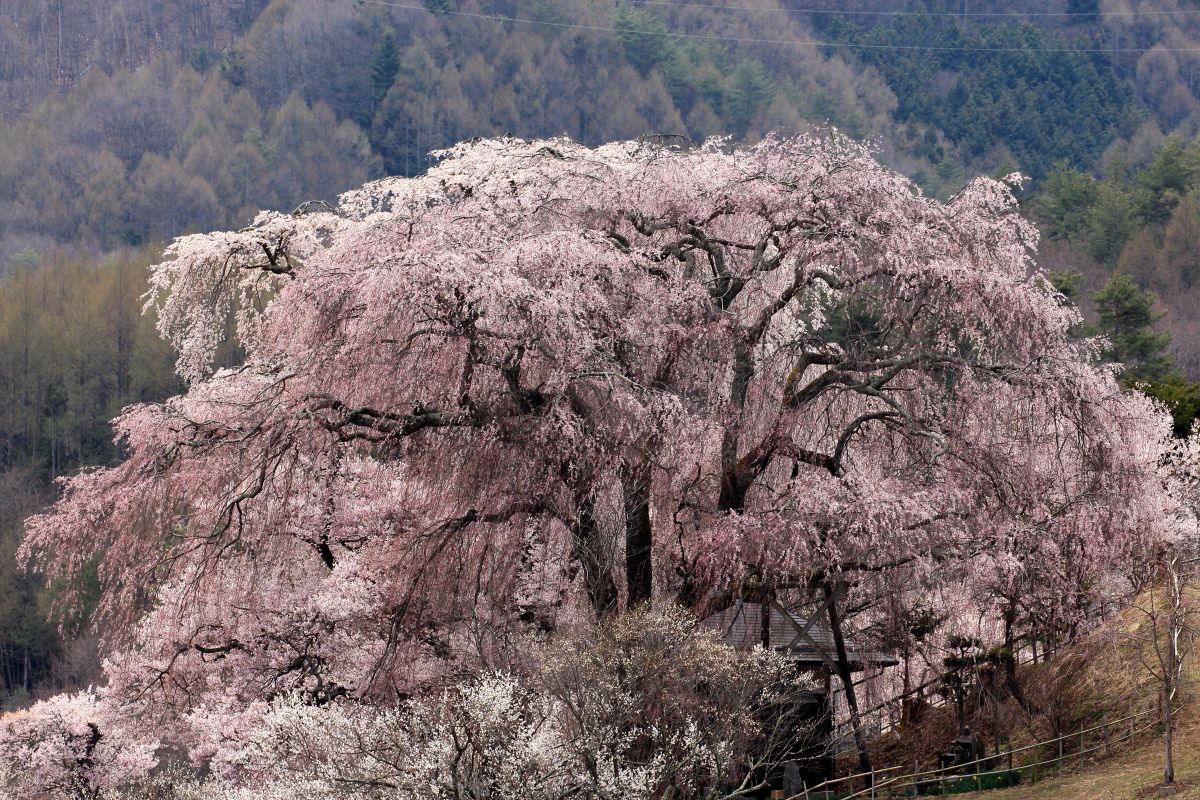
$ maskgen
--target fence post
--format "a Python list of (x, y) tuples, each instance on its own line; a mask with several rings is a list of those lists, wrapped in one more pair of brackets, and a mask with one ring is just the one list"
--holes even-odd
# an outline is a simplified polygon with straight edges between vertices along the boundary
[(1105, 754), (1106, 757), (1111, 756), (1110, 740), (1107, 722), (1103, 729), (1103, 734)]
[(1085, 768), (1085, 733), (1081, 732), (1080, 734), (1079, 751), (1079, 765), (1081, 771)]
[(872, 768), (870, 775), (870, 779), (871, 783), (870, 788), (870, 799), (875, 800), (876, 797), (875, 790), (876, 781), (874, 768)]
[(1011, 772), (1013, 769), (1013, 755), (1011, 739), (1008, 743), (1007, 761), (1008, 769)]
[(1063, 738), (1059, 736), (1058, 743), (1058, 757), (1056, 766), (1058, 775), (1061, 776), (1062, 771), (1063, 749)]

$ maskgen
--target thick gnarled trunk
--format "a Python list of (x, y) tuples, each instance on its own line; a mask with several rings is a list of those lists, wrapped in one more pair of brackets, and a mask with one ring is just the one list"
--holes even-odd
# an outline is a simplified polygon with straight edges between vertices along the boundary
[(627, 468), (622, 471), (622, 482), (625, 510), (625, 559), (628, 607), (633, 608), (651, 599), (653, 587), (652, 567), (653, 533), (651, 524), (649, 495), (650, 487), (650, 471), (648, 467), (642, 466), (636, 469)]

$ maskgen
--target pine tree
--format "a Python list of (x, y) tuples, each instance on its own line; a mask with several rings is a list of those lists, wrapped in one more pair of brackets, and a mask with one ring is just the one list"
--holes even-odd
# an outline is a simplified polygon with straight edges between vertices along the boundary
[(776, 89), (772, 77), (760, 61), (750, 59), (739, 63), (732, 75), (732, 88), (729, 105), (729, 113), (725, 121), (736, 131), (743, 133), (747, 131), (756, 114), (768, 107), (774, 98)]
[(373, 110), (379, 106), (391, 87), (400, 68), (400, 54), (395, 31), (389, 28), (383, 35), (375, 51), (371, 71)]
[(1105, 356), (1126, 365), (1126, 378), (1159, 379), (1165, 377), (1171, 368), (1171, 360), (1164, 352), (1170, 341), (1170, 334), (1153, 330), (1152, 326), (1162, 317), (1161, 313), (1153, 311), (1154, 297), (1150, 292), (1141, 290), (1128, 275), (1116, 275), (1110, 279), (1102, 289), (1093, 296), (1099, 315), (1099, 331), (1110, 339), (1110, 346)]
[(660, 19), (652, 13), (622, 3), (615, 9), (612, 19), (624, 49), (626, 58), (640, 73), (645, 74), (669, 56), (671, 45), (659, 35), (667, 30)]

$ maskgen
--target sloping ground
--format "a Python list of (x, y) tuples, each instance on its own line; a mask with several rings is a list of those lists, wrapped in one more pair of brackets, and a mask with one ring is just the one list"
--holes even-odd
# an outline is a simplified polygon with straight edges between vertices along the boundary
[[(1156, 663), (1145, 609), (1151, 605), (1150, 597), (1144, 596), (1075, 644), (1058, 652), (1050, 662), (1022, 669), (1021, 682), (1033, 714), (1025, 713), (1011, 698), (1004, 704), (1002, 728), (1010, 731), (1014, 748), (1111, 722), (1112, 754), (1105, 758), (1098, 732), (1088, 734), (1086, 763), (1079, 767), (1077, 738), (1065, 739), (1062, 775), (1029, 783), (1029, 771), (1024, 772), (1022, 785), (1009, 789), (955, 795), (1002, 800), (1052, 798), (1068, 800), (1124, 800), (1156, 796), (1156, 789), (1161, 783), (1164, 753), (1161, 725), (1151, 724), (1151, 715), (1137, 718), (1138, 733), (1131, 740), (1117, 741), (1130, 723), (1120, 720), (1133, 710), (1157, 716), (1157, 684), (1145, 663)], [(1185, 660), (1176, 718), (1175, 769), (1180, 797), (1200, 798), (1200, 652), (1194, 652)], [(946, 730), (954, 729), (945, 706), (930, 714), (923, 724), (888, 743), (880, 742), (880, 763), (897, 763), (893, 757), (907, 749), (910, 764), (915, 751), (945, 742)], [(1022, 753), (1015, 764), (1055, 758), (1054, 744)], [(1038, 769), (1043, 776), (1054, 776), (1058, 773), (1052, 764)], [(987, 724), (979, 725), (991, 749)], [(919, 761), (926, 766), (930, 758), (923, 753)], [(1192, 605), (1198, 598), (1189, 592)]]
[[(957, 797), (1002, 800), (1115, 800), (1130, 800), (1156, 796), (1155, 789), (1161, 782), (1163, 762), (1162, 737), (1158, 736), (1150, 740), (1139, 742), (1103, 761), (1090, 765), (1082, 772), (1065, 773), (1063, 777), (1046, 779), (1034, 784), (1024, 784), (1008, 789), (957, 795)], [(1181, 723), (1176, 732), (1175, 753), (1176, 780), (1179, 786), (1178, 798), (1200, 798), (1200, 717), (1193, 706), (1181, 712)]]

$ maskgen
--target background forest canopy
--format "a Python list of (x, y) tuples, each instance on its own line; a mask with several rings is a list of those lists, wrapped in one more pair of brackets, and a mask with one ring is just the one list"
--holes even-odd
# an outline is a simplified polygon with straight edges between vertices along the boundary
[[(864, 15), (850, 3), (805, 2), (806, 10), (846, 10), (846, 14), (791, 12), (782, 0), (735, 8), (587, 0), (425, 0), (427, 12), (351, 0), (244, 0), (236, 3), (168, 0), (150, 5), (110, 0), (64, 2), (10, 3), (0, 10), (0, 228), (6, 253), (59, 241), (103, 249), (248, 222), (254, 211), (323, 199), (382, 174), (415, 175), (428, 165), (427, 153), (468, 137), (507, 134), (529, 137), (565, 134), (589, 145), (652, 133), (754, 140), (766, 132), (829, 122), (855, 138), (872, 137), (886, 160), (935, 194), (952, 194), (968, 175), (1011, 167), (1041, 178), (1059, 161), (1088, 170), (1100, 159), (1146, 160), (1166, 131), (1192, 137), (1200, 120), (1193, 55), (1161, 48), (1138, 54), (1127, 49), (1187, 45), (1200, 22), (1192, 16), (1093, 15), (1099, 6), (1074, 0), (1058, 6), (1075, 16), (1045, 16), (1046, 4), (1026, 3), (1042, 16), (1011, 16), (1022, 4), (1005, 4), (1001, 17), (953, 15), (961, 5), (930, 3), (927, 13)], [(856, 43), (865, 48), (741, 43), (768, 34), (773, 41)], [(524, 19), (506, 23), (489, 15)]]
[[(162, 399), (178, 390), (171, 351), (140, 313), (148, 266), (176, 234), (245, 226), (260, 208), (291, 209), (389, 174), (414, 176), (429, 167), (428, 152), (477, 135), (569, 136), (589, 145), (648, 134), (725, 135), (752, 143), (769, 131), (828, 124), (875, 144), (882, 159), (935, 196), (950, 197), (970, 175), (1020, 170), (1033, 176), (1022, 202), (1044, 233), (1043, 262), (1115, 345), (1106, 357), (1128, 365), (1128, 378), (1170, 405), (1182, 432), (1200, 407), (1200, 321), (1200, 144), (1200, 17), (1177, 2), (1126, 2), (896, 3), (880, 14), (878, 1), (764, 0), (714, 7), (604, 0), (424, 0), (424, 11), (355, 0), (52, 0), (0, 4), (0, 389), (7, 401), (0, 412), (0, 491), (15, 511), (1, 521), (0, 557), (15, 549), (22, 518), (50, 497), (49, 479), (80, 467), (119, 460), (107, 421), (127, 403)], [(64, 646), (42, 621), (46, 597), (29, 578), (0, 574), (0, 692), (9, 703), (49, 678), (56, 658), (64, 684), (87, 655), (63, 656)], [(864, 48), (739, 41), (764, 40), (863, 44)]]

